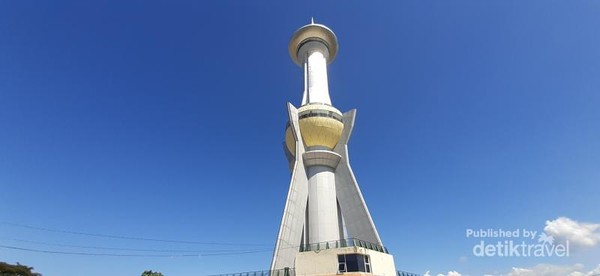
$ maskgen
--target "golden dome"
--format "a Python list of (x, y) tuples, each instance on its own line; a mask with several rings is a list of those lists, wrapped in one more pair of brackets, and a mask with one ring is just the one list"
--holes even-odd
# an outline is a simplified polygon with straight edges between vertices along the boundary
[[(300, 131), (304, 143), (307, 148), (310, 147), (320, 146), (331, 150), (336, 146), (341, 136), (343, 128), (342, 115), (340, 111), (330, 105), (320, 104), (307, 104), (298, 109)], [(295, 140), (290, 126), (288, 125), (286, 132), (286, 145), (291, 154), (295, 156)]]
[(286, 127), (285, 136), (285, 142), (287, 149), (292, 156), (295, 156), (296, 150), (295, 152), (296, 145), (296, 141), (292, 132), (291, 125), (288, 123)]

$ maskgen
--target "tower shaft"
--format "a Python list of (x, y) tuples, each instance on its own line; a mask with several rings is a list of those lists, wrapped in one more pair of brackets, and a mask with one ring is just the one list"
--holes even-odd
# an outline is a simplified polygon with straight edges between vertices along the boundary
[[(306, 236), (305, 241), (310, 244), (339, 240), (340, 238), (340, 227), (338, 217), (337, 200), (335, 184), (335, 167), (331, 167), (321, 164), (315, 164), (307, 166), (308, 188), (308, 217), (305, 229)], [(326, 45), (319, 41), (307, 41), (298, 49), (298, 57), (303, 59), (304, 77), (304, 90), (302, 102), (303, 106), (311, 104), (324, 104), (331, 105), (328, 86), (327, 65), (327, 60), (329, 57), (329, 52)], [(308, 151), (318, 149), (323, 151), (332, 150), (323, 145), (320, 144), (307, 148)]]
[(335, 176), (334, 169), (323, 165), (309, 166), (307, 171), (308, 179), (308, 223), (306, 228), (308, 228), (308, 243), (312, 244), (330, 241), (335, 241), (340, 239), (340, 228), (338, 215), (336, 189), (335, 186)]
[(329, 55), (329, 52), (327, 48), (322, 42), (310, 41), (301, 46), (298, 55), (303, 57), (304, 79), (304, 90), (302, 102), (302, 105), (313, 103), (322, 103), (331, 105), (331, 102), (329, 94), (327, 70), (327, 59)]

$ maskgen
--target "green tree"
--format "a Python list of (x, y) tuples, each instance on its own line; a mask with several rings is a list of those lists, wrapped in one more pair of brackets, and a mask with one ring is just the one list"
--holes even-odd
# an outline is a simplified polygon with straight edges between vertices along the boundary
[(33, 267), (26, 266), (21, 264), (17, 262), (17, 264), (16, 265), (12, 265), (4, 262), (0, 262), (0, 276), (41, 276), (41, 274), (39, 273), (33, 272)]
[[(159, 272), (154, 272), (151, 270), (146, 270), (148, 271), (144, 271), (141, 275), (142, 276), (163, 276), (163, 274)], [(0, 276), (2, 276), (1, 274)]]

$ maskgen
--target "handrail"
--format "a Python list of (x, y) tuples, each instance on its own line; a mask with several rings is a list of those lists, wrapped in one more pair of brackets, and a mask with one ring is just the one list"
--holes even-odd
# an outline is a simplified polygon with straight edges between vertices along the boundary
[(369, 242), (353, 238), (344, 239), (333, 241), (314, 243), (310, 244), (306, 244), (300, 245), (299, 251), (301, 252), (314, 251), (318, 251), (322, 250), (335, 248), (354, 247), (360, 247), (380, 252), (385, 253), (389, 253), (386, 248), (382, 245)]
[(419, 274), (403, 271), (398, 270), (397, 272), (397, 276), (421, 276), (423, 275)]
[(249, 272), (231, 273), (224, 274), (210, 275), (208, 276), (295, 276), (295, 269), (293, 268), (282, 268), (284, 269), (271, 270), (253, 271)]

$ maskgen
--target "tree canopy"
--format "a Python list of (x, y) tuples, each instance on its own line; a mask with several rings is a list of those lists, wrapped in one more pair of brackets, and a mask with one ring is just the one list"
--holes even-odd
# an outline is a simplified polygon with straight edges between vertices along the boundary
[[(159, 272), (154, 272), (151, 270), (146, 270), (148, 271), (144, 271), (141, 275), (142, 276), (163, 276), (163, 274)], [(1, 274), (0, 276), (2, 276)]]
[(40, 275), (42, 274), (31, 271), (35, 268), (22, 265), (18, 263), (18, 261), (16, 265), (12, 265), (4, 262), (0, 262), (0, 276), (42, 276)]

